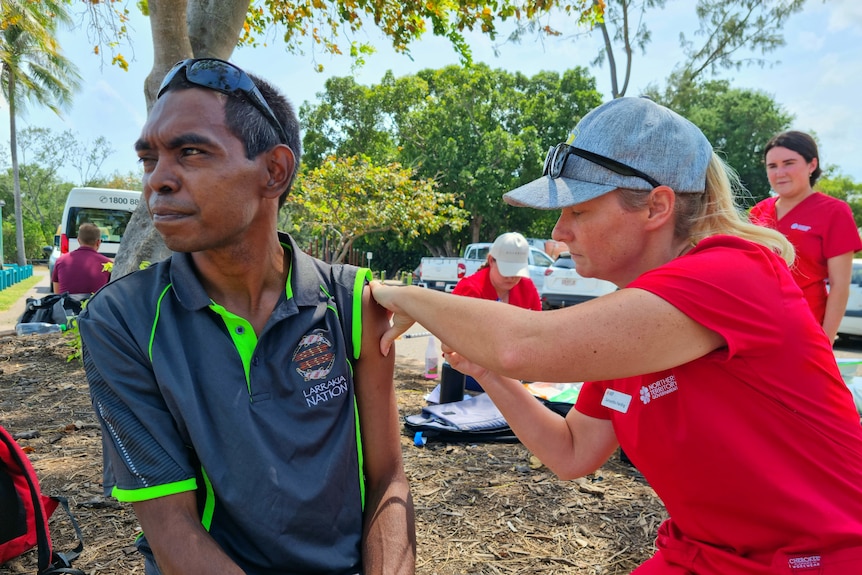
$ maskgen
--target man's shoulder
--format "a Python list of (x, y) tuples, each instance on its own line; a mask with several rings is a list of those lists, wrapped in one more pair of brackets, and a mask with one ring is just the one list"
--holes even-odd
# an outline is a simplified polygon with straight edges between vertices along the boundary
[(170, 257), (169, 259), (150, 266), (145, 269), (135, 271), (121, 277), (113, 279), (89, 299), (87, 306), (87, 310), (100, 311), (114, 313), (118, 310), (144, 309), (156, 306), (159, 298), (170, 284)]

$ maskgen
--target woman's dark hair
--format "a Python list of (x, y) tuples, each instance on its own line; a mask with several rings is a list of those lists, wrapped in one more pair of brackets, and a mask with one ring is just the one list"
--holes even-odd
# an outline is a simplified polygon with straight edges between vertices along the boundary
[(816, 141), (808, 134), (800, 131), (785, 131), (774, 136), (768, 141), (764, 149), (764, 158), (770, 149), (777, 147), (782, 147), (796, 152), (802, 156), (808, 164), (814, 159), (817, 158), (817, 166), (814, 171), (810, 174), (809, 182), (812, 187), (822, 173), (818, 149)]

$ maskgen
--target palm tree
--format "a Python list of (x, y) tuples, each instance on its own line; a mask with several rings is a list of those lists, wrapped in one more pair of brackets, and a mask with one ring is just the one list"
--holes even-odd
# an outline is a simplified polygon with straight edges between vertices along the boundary
[(26, 264), (20, 182), (17, 157), (16, 118), (16, 107), (28, 98), (60, 115), (60, 108), (70, 105), (73, 91), (77, 90), (80, 78), (76, 66), (61, 54), (55, 36), (58, 23), (69, 24), (71, 20), (63, 0), (3, 0), (0, 4), (0, 88), (9, 105), (10, 123), (10, 144), (13, 175), (17, 253), (18, 265)]

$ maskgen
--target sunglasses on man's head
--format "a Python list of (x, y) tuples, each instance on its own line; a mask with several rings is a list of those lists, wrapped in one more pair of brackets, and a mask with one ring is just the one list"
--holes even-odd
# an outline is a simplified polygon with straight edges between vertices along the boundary
[(545, 159), (542, 176), (547, 175), (555, 179), (560, 177), (569, 156), (577, 156), (620, 175), (639, 178), (645, 180), (655, 188), (661, 185), (658, 181), (641, 171), (622, 163), (607, 157), (563, 143), (550, 148)]
[(229, 95), (238, 95), (243, 97), (257, 109), (263, 115), (276, 131), (282, 143), (289, 144), (289, 140), (284, 129), (260, 91), (251, 78), (241, 69), (227, 61), (210, 58), (188, 59), (179, 62), (167, 73), (158, 91), (157, 98), (161, 97), (178, 74), (182, 71), (187, 81), (195, 85), (217, 91)]

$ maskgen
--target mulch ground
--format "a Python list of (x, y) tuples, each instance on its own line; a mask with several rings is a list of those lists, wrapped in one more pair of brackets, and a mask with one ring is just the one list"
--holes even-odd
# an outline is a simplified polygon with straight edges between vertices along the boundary
[[(405, 467), (412, 486), (417, 519), (417, 575), (506, 574), (626, 574), (651, 555), (657, 526), (667, 516), (662, 503), (637, 471), (614, 457), (595, 474), (575, 481), (560, 481), (518, 443), (490, 443), (472, 444), (431, 442), (419, 449), (406, 434), (401, 438)], [(84, 533), (85, 549), (74, 565), (91, 575), (144, 573), (142, 563), (132, 544), (139, 527), (130, 506), (102, 497), (100, 431), (91, 409), (84, 372), (79, 360), (68, 361), (70, 336), (50, 335), (0, 338), (0, 423), (15, 436), (28, 453), (46, 494), (67, 496)], [(407, 362), (396, 366), (396, 385), (401, 415), (418, 413), (434, 383), (421, 378), (421, 366)], [(50, 519), (56, 550), (65, 551), (76, 546), (75, 534), (61, 509)], [(35, 551), (0, 567), (0, 575), (36, 574)]]

